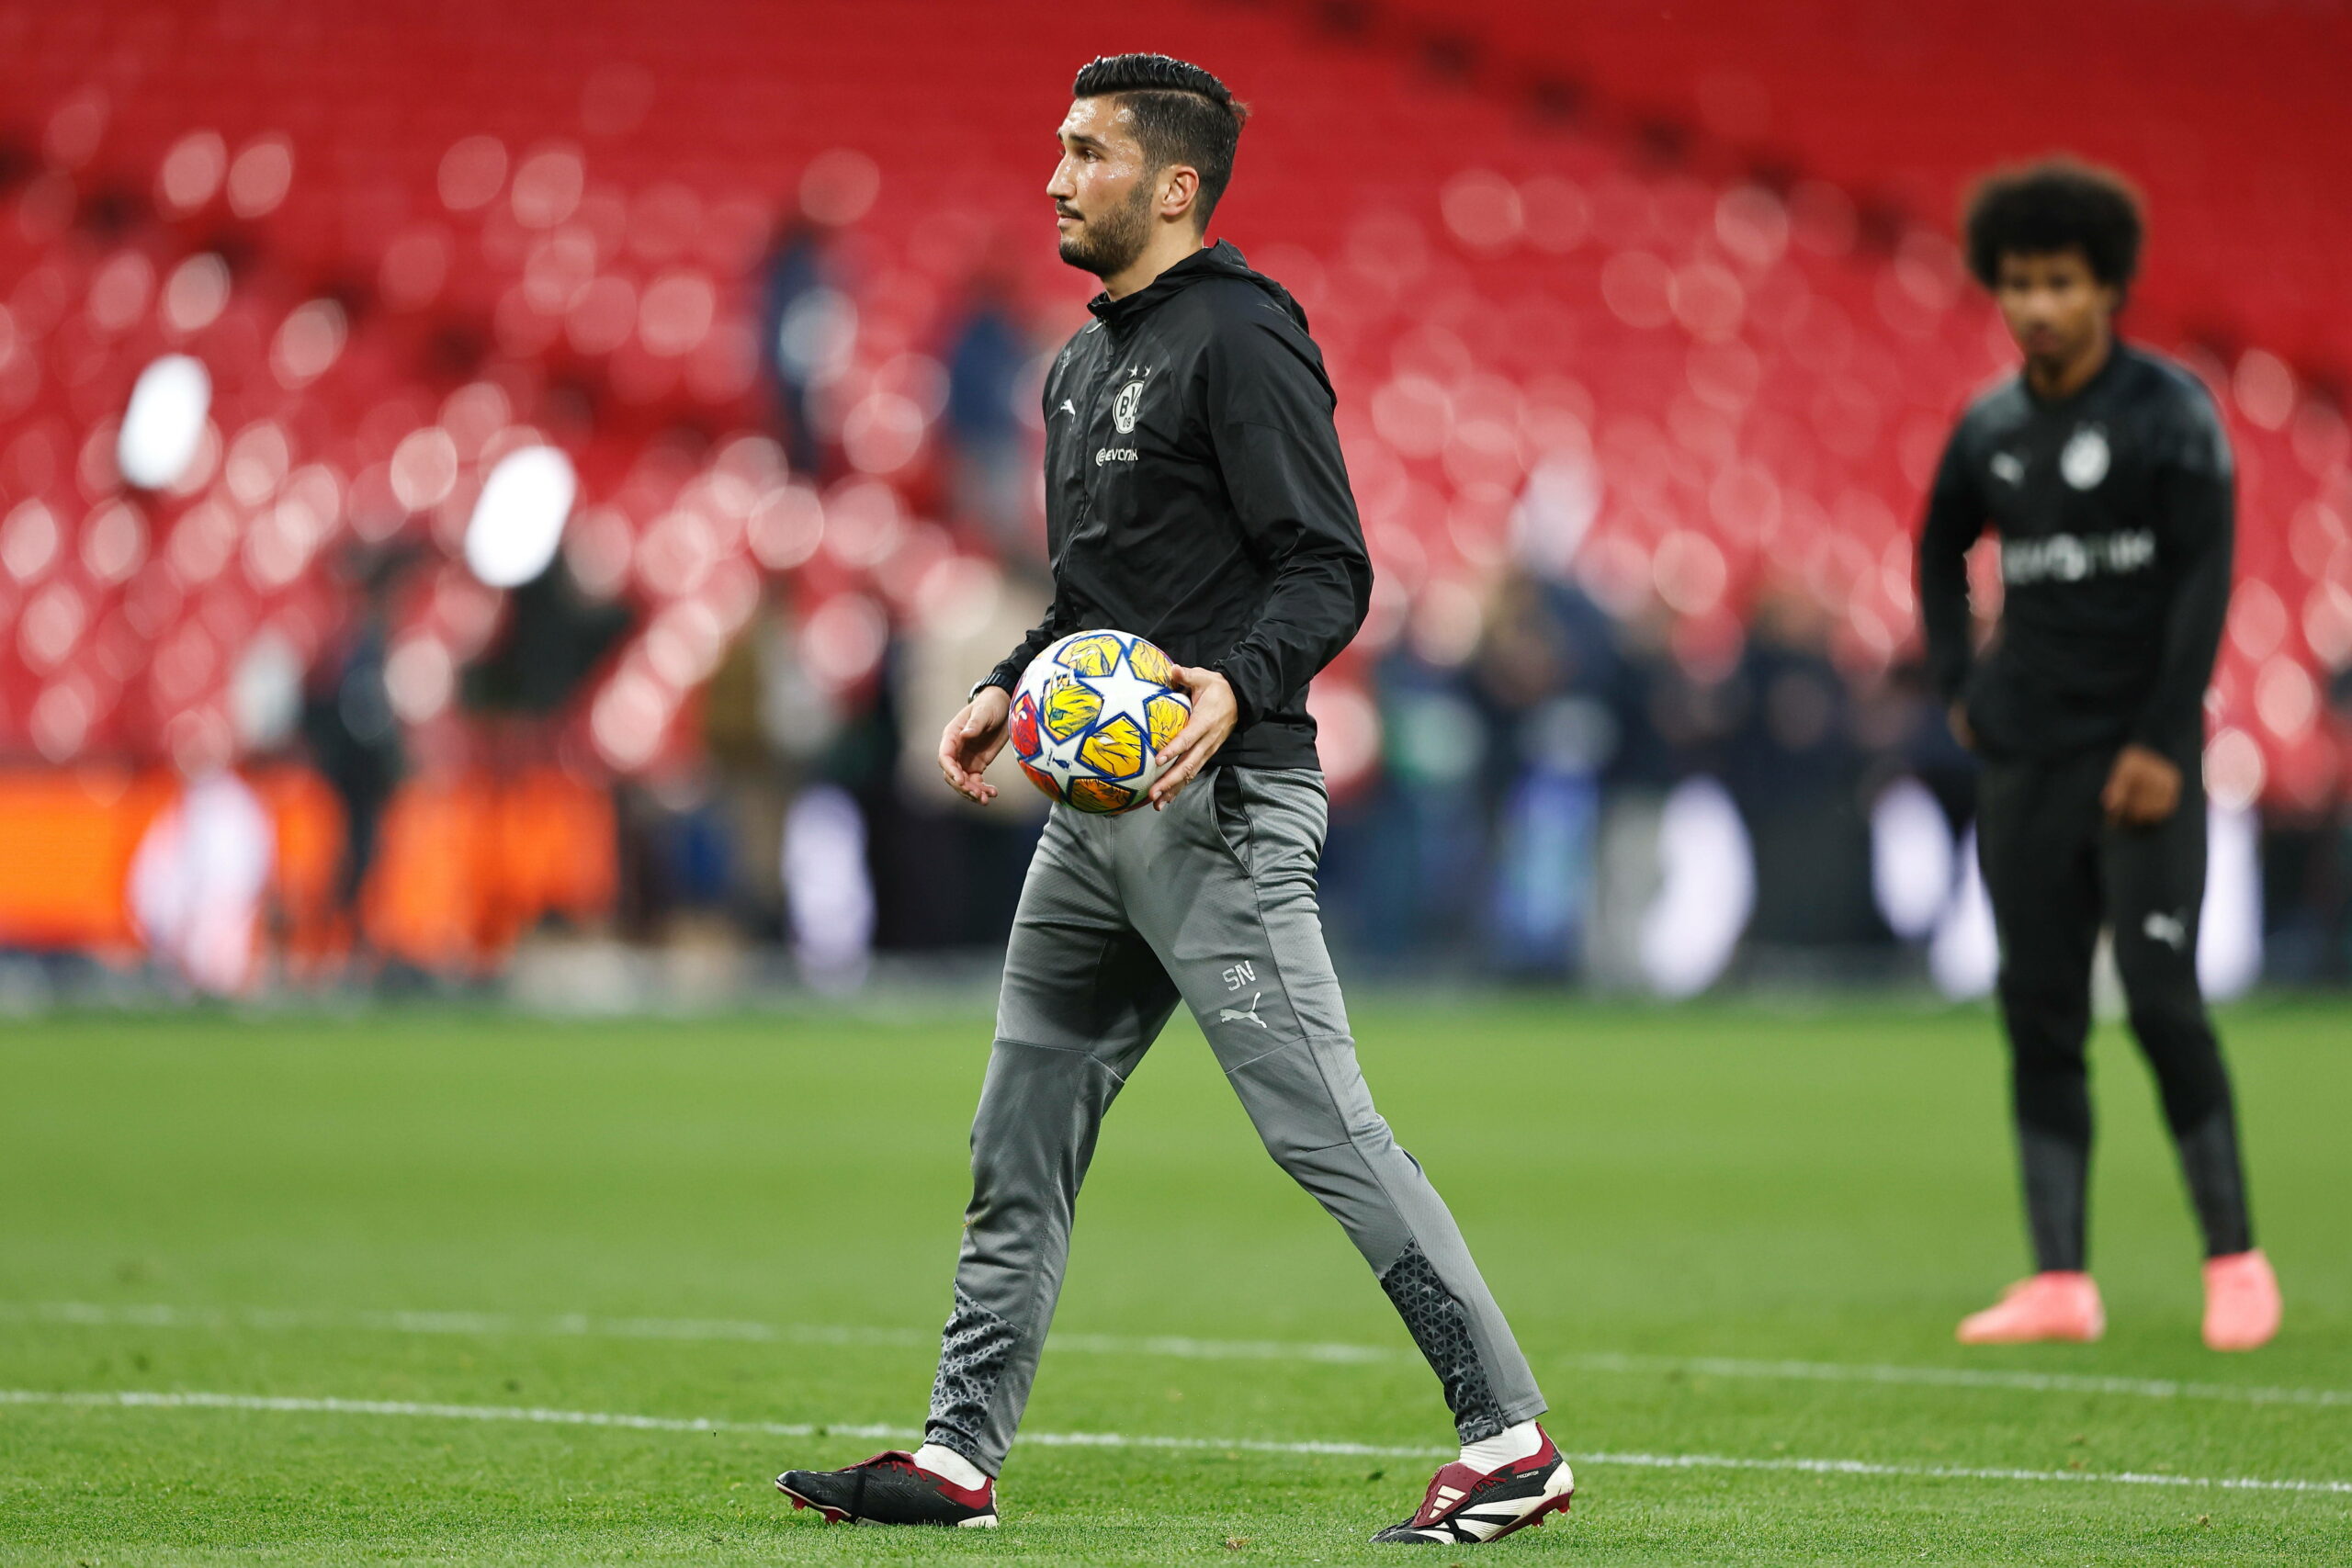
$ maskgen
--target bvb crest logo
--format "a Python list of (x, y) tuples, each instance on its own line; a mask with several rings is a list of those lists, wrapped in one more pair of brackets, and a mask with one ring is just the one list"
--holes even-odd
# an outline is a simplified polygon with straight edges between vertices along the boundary
[(1113, 413), (1114, 427), (1121, 435), (1133, 433), (1137, 422), (1139, 405), (1145, 384), (1138, 380), (1129, 383), (1121, 389), (1114, 400)]

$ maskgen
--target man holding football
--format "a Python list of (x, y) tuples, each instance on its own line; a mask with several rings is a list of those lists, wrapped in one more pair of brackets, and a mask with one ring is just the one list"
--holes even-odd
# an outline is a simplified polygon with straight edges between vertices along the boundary
[(987, 1527), (997, 1523), (993, 1485), (1024, 1407), (1062, 1280), (1074, 1206), (1104, 1113), (1181, 1000), (1191, 1008), (1271, 1155), (1347, 1230), (1437, 1374), (1463, 1445), (1410, 1517), (1374, 1540), (1454, 1544), (1490, 1540), (1568, 1507), (1571, 1471), (1539, 1425), (1544, 1399), (1452, 1216), (1417, 1162), (1396, 1145), (1364, 1086), (1319, 920), (1315, 880), (1328, 818), (1307, 684), (1355, 634), (1370, 603), (1371, 570), (1333, 423), (1334, 396), (1299, 306), (1204, 229), (1228, 179), (1246, 108), (1207, 71), (1160, 55), (1099, 58), (1079, 73), (1052, 182), (1061, 258), (1102, 280), (1089, 322), (1059, 354), (1045, 386), (1046, 499), (1056, 592), (1045, 621), (981, 682), (944, 732), (938, 761), (948, 784), (981, 805), (997, 794), (982, 775), (1007, 741), (1009, 695), (1037, 652), (1073, 631), (1110, 627), (1148, 638), (1172, 658), (1192, 716), (1163, 750), (1148, 811), (1098, 817), (1057, 805), (1031, 864), (1009, 947), (992, 1052), (972, 1134), (974, 1190), (922, 1446), (834, 1472), (787, 1471), (778, 1487), (831, 1519)]

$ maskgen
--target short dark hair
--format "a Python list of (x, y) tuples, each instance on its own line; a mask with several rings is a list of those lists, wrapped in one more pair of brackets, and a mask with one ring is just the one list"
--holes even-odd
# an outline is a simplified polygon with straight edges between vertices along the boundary
[(1160, 54), (1131, 53), (1095, 58), (1078, 72), (1073, 87), (1074, 97), (1112, 96), (1132, 111), (1138, 143), (1155, 169), (1184, 163), (1199, 172), (1200, 185), (1194, 206), (1200, 227), (1205, 227), (1230, 178), (1238, 138), (1249, 111), (1216, 76), (1201, 67)]
[(2143, 230), (2139, 199), (2132, 186), (2118, 174), (2064, 159), (2053, 159), (1986, 177), (1970, 193), (1963, 222), (1968, 266), (1986, 289), (1996, 288), (2004, 254), (2041, 255), (2079, 248), (2098, 280), (2126, 293), (2137, 271)]

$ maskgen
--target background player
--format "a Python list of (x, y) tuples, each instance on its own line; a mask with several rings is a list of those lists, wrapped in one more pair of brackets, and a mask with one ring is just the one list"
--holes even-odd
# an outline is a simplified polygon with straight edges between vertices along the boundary
[(1052, 182), (1062, 259), (1102, 278), (1091, 321), (1060, 353), (1045, 386), (1046, 489), (1056, 593), (1046, 619), (983, 682), (944, 731), (938, 760), (949, 784), (981, 804), (996, 793), (981, 775), (1006, 741), (1009, 691), (1049, 641), (1091, 626), (1140, 633), (1170, 653), (1194, 705), (1146, 812), (1102, 818), (1055, 806), (1027, 877), (1008, 953), (993, 1049), (973, 1131), (974, 1192), (922, 1448), (834, 1472), (787, 1472), (778, 1486), (832, 1519), (992, 1526), (993, 1485), (1023, 1409), (1060, 1286), (1074, 1205), (1103, 1114), (1181, 999), (1191, 1007), (1271, 1154), (1346, 1227), (1440, 1378), (1464, 1446), (1410, 1518), (1374, 1539), (1453, 1543), (1489, 1540), (1567, 1507), (1571, 1472), (1536, 1421), (1544, 1402), (1445, 1204), (1375, 1111), (1359, 1069), (1315, 900), (1327, 808), (1306, 698), (1309, 681), (1353, 636), (1369, 604), (1371, 570), (1333, 423), (1334, 397), (1299, 306), (1227, 243), (1203, 248), (1206, 222), (1228, 178), (1245, 108), (1206, 71), (1159, 55), (1099, 59), (1079, 73)]
[[(1929, 661), (1960, 737), (1982, 756), (1977, 842), (2001, 942), (2000, 1003), (2012, 1055), (2013, 1104), (2036, 1274), (1959, 1326), (1963, 1343), (2097, 1339), (2104, 1309), (2086, 1266), (2085, 1201), (2092, 1128), (2086, 1059), (2093, 961), (2101, 923), (2109, 929), (2134, 1032), (2154, 1072), (2206, 1244), (2204, 1340), (2218, 1350), (2259, 1347), (2277, 1330), (2280, 1300), (2270, 1265), (2253, 1246), (2230, 1080), (2200, 996), (2195, 961), (2206, 861), (2202, 700), (2228, 608), (2234, 504), (2232, 457), (2211, 400), (2186, 370), (2116, 338), (2112, 323), (2135, 272), (2143, 229), (2133, 196), (2114, 175), (2057, 162), (1984, 183), (1964, 220), (1969, 267), (1994, 295), (2024, 356), (2023, 371), (1976, 399), (1954, 431), (1935, 481), (1919, 547), (1919, 590)], [(2000, 534), (2004, 602), (1996, 641), (1983, 659), (1973, 657), (1965, 553), (1987, 526)]]

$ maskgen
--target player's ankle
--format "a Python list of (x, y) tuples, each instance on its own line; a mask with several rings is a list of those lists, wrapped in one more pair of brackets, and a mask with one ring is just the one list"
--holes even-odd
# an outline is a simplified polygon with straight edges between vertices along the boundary
[(1534, 1455), (1543, 1450), (1544, 1436), (1536, 1421), (1532, 1419), (1506, 1428), (1491, 1437), (1462, 1445), (1461, 1462), (1481, 1472), (1490, 1472)]
[(914, 1452), (912, 1458), (918, 1467), (968, 1491), (982, 1488), (990, 1478), (964, 1455), (951, 1449), (926, 1442)]

